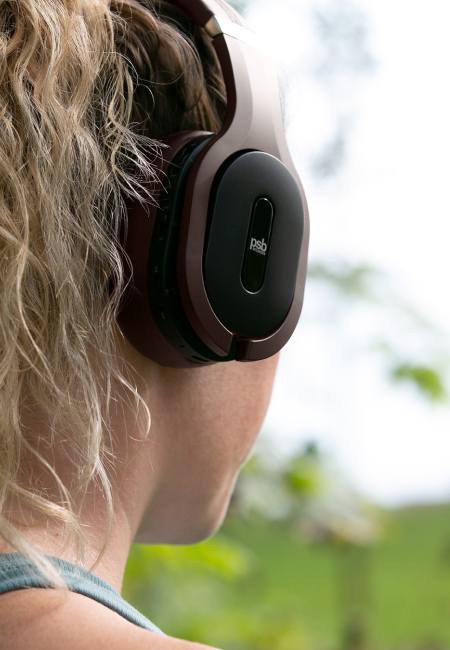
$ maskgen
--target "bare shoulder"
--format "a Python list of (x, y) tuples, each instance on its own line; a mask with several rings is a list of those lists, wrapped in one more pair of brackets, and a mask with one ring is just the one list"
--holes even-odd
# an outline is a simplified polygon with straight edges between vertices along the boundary
[(129, 622), (121, 616), (94, 600), (76, 593), (63, 594), (55, 590), (34, 588), (13, 591), (0, 595), (0, 637), (2, 650), (87, 650), (218, 650), (206, 646), (152, 633)]

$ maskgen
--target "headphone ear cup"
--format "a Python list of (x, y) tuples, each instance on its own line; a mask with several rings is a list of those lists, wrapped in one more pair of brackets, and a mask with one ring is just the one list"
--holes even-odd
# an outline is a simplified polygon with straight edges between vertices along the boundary
[(147, 280), (149, 307), (154, 320), (159, 330), (175, 349), (192, 361), (199, 363), (209, 363), (215, 361), (235, 359), (235, 345), (233, 345), (227, 357), (219, 357), (202, 341), (193, 328), (185, 312), (178, 284), (177, 264), (182, 216), (188, 179), (196, 159), (214, 136), (214, 133), (206, 136), (200, 136), (182, 147), (174, 157), (167, 168), (160, 192), (159, 206), (155, 218), (155, 230), (150, 249), (148, 261)]
[[(172, 265), (176, 267), (176, 233), (181, 217), (173, 211), (182, 200), (182, 187), (191, 162), (192, 153), (204, 147), (215, 134), (198, 131), (185, 131), (162, 138), (162, 142), (169, 146), (163, 150), (163, 156), (156, 171), (156, 177), (147, 188), (159, 203), (151, 203), (146, 198), (142, 201), (129, 197), (124, 198), (126, 214), (120, 226), (121, 250), (124, 273), (127, 285), (122, 298), (117, 318), (117, 322), (122, 332), (131, 344), (139, 353), (161, 365), (177, 368), (193, 367), (213, 360), (202, 354), (210, 351), (193, 332), (192, 342), (189, 336), (189, 324), (177, 296), (177, 288), (172, 281)], [(184, 339), (186, 329), (189, 342)]]
[(213, 199), (210, 205), (209, 231), (204, 258), (204, 278), (206, 290), (212, 309), (223, 324), (237, 337), (256, 338), (266, 337), (278, 329), (283, 322), (291, 306), (295, 291), (304, 227), (304, 212), (301, 194), (296, 181), (284, 164), (272, 155), (259, 151), (243, 151), (227, 160), (217, 174), (213, 187)]

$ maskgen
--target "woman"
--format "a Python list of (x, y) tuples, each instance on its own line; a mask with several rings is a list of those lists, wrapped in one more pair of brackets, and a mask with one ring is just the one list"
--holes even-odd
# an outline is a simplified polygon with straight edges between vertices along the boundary
[(123, 195), (139, 198), (139, 175), (131, 174), (132, 162), (140, 169), (141, 179), (153, 179), (155, 160), (162, 154), (157, 139), (165, 134), (186, 129), (218, 131), (225, 115), (226, 96), (218, 62), (206, 34), (175, 9), (149, 0), (0, 0), (0, 594), (0, 645), (2, 649), (95, 648), (190, 649), (199, 645), (167, 637), (119, 597), (128, 554), (134, 538), (148, 543), (191, 544), (207, 538), (220, 526), (239, 470), (249, 454), (262, 423), (270, 398), (278, 356), (248, 364), (229, 362), (196, 369), (176, 369), (159, 366), (132, 348), (116, 324), (116, 317), (125, 284), (120, 244), (115, 226), (123, 215)]

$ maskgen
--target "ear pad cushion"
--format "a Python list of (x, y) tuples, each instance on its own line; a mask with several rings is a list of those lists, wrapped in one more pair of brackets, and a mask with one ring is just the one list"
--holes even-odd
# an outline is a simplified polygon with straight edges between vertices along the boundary
[(179, 238), (185, 191), (189, 174), (198, 155), (215, 135), (201, 136), (192, 140), (181, 148), (168, 166), (159, 197), (159, 205), (155, 218), (155, 224), (148, 258), (147, 273), (147, 286), (149, 307), (154, 321), (159, 330), (175, 349), (189, 359), (196, 362), (223, 361), (235, 359), (236, 342), (233, 343), (229, 355), (225, 357), (219, 357), (199, 338), (190, 324), (183, 308), (177, 282), (176, 265)]
[[(288, 313), (294, 294), (304, 228), (304, 208), (299, 188), (294, 178), (285, 165), (272, 155), (258, 151), (238, 152), (227, 160), (219, 171), (215, 180), (209, 216), (209, 231), (204, 257), (204, 280), (209, 301), (216, 315), (227, 328), (237, 336), (257, 338), (265, 337), (278, 328)], [(260, 271), (255, 278), (245, 282), (251, 255)], [(256, 214), (261, 224), (256, 224), (255, 215), (265, 203), (271, 207), (272, 217), (267, 219), (265, 214)]]

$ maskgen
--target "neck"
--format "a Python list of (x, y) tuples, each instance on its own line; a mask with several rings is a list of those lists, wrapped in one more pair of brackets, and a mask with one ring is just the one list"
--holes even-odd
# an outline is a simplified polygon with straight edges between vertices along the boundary
[[(98, 563), (96, 563), (104, 545), (108, 521), (107, 503), (99, 481), (92, 481), (74, 503), (73, 508), (83, 534), (84, 546), (84, 558), (80, 552), (77, 559), (77, 543), (75, 534), (71, 538), (68, 525), (38, 513), (35, 508), (10, 502), (3, 511), (7, 518), (39, 552), (81, 565), (84, 569), (89, 570), (109, 584), (120, 593), (128, 554), (145, 507), (152, 494), (152, 474), (150, 462), (152, 444), (150, 440), (130, 463), (118, 462), (110, 476), (113, 502), (113, 515), (109, 537), (106, 547)], [(20, 550), (0, 538), (0, 553), (11, 553)], [(65, 473), (66, 469), (62, 463), (57, 468), (59, 475), (64, 477), (64, 485), (70, 485), (72, 477)], [(47, 477), (46, 485), (51, 486), (51, 477)], [(132, 452), (136, 450), (132, 444), (128, 452)], [(124, 452), (121, 459), (126, 459), (128, 455)]]
[[(90, 494), (90, 500), (98, 502), (91, 508), (84, 508), (79, 519), (84, 535), (84, 558), (77, 558), (77, 544), (73, 535), (70, 541), (67, 527), (60, 523), (30, 522), (26, 525), (16, 522), (14, 515), (9, 517), (11, 521), (33, 547), (43, 554), (60, 558), (72, 563), (81, 565), (84, 569), (89, 570), (109, 584), (120, 593), (122, 588), (123, 576), (133, 536), (128, 518), (120, 501), (116, 498), (110, 537), (105, 550), (97, 565), (93, 567), (102, 549), (107, 518), (106, 505), (100, 494), (94, 500)], [(0, 553), (14, 553), (18, 550), (0, 538)], [(21, 515), (22, 523), (26, 516), (22, 509)]]

